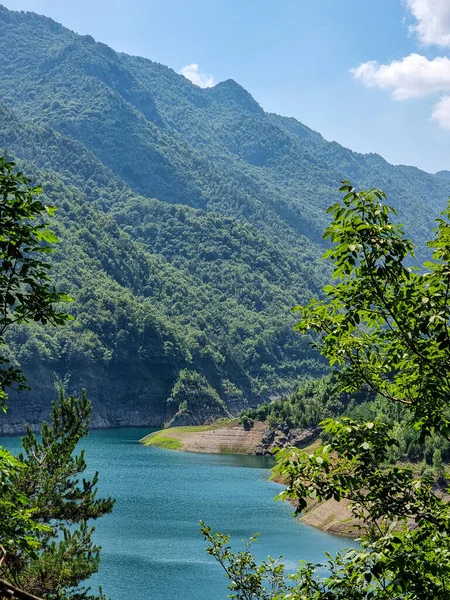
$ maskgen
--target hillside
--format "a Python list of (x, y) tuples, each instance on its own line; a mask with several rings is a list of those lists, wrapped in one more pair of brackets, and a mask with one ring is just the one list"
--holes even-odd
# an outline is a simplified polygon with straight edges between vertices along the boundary
[(325, 368), (303, 338), (293, 335), (290, 307), (318, 293), (329, 275), (321, 259), (325, 209), (335, 198), (340, 179), (350, 177), (356, 186), (382, 186), (411, 236), (422, 246), (450, 192), (450, 183), (411, 167), (394, 167), (376, 155), (360, 155), (328, 141), (296, 120), (266, 113), (243, 87), (229, 79), (210, 89), (200, 89), (167, 67), (142, 58), (121, 54), (87, 36), (79, 36), (46, 17), (0, 9), (0, 149), (19, 162), (20, 168), (42, 184), (49, 200), (57, 206), (56, 228), (62, 240), (54, 265), (57, 284), (74, 295), (74, 322), (62, 330), (17, 328), (9, 338), (11, 354), (23, 365), (33, 390), (10, 400), (10, 411), (0, 426), (14, 431), (24, 419), (37, 424), (47, 412), (55, 382), (67, 380), (69, 391), (85, 387), (94, 403), (95, 426), (132, 424), (161, 425), (177, 408), (175, 399), (168, 403), (182, 371), (201, 381), (197, 402), (218, 398), (232, 411), (294, 389), (300, 375), (323, 373)]

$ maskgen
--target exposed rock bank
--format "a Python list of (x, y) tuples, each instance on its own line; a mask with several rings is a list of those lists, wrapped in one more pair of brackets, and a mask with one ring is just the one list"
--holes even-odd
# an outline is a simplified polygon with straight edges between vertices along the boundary
[[(303, 448), (311, 444), (318, 436), (321, 429), (317, 427), (305, 429), (289, 429), (289, 427), (282, 425), (275, 429), (268, 428), (266, 423), (266, 427), (261, 438), (260, 442), (257, 446), (254, 453), (257, 454), (268, 455), (272, 454), (275, 448), (294, 447)], [(254, 426), (258, 424), (256, 422)]]
[[(292, 447), (303, 448), (311, 444), (318, 436), (320, 429), (316, 428), (291, 430), (284, 426), (273, 429), (269, 428), (266, 422), (260, 422), (256, 421), (251, 429), (246, 429), (236, 420), (226, 420), (203, 426), (191, 426), (191, 420), (185, 421), (178, 416), (173, 421), (171, 427), (146, 436), (141, 442), (145, 445), (164, 447), (190, 452), (211, 453), (227, 453), (265, 455), (272, 455), (275, 448)], [(170, 443), (171, 439), (180, 443)]]

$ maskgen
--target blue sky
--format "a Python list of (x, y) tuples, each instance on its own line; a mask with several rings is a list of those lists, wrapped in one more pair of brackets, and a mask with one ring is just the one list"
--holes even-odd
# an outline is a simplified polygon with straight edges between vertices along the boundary
[(79, 33), (88, 34), (118, 50), (143, 56), (167, 65), (179, 72), (187, 65), (199, 65), (184, 71), (202, 84), (210, 84), (231, 77), (248, 89), (265, 110), (296, 118), (328, 138), (360, 152), (377, 152), (395, 164), (411, 164), (432, 172), (441, 169), (450, 169), (450, 0), (56, 0), (1, 0), (9, 9), (30, 10), (51, 17)]

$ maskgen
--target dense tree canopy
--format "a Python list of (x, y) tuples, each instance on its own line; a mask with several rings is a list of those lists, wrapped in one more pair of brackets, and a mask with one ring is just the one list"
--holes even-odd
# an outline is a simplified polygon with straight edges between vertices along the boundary
[[(344, 172), (362, 185), (372, 182), (387, 189), (417, 242), (423, 242), (431, 227), (430, 201), (438, 213), (449, 190), (449, 182), (409, 167), (393, 167), (377, 155), (360, 155), (328, 141), (296, 120), (269, 114), (237, 83), (229, 79), (208, 90), (199, 88), (167, 67), (142, 58), (120, 54), (87, 36), (79, 36), (46, 18), (30, 13), (17, 13), (2, 7), (0, 11), (0, 145), (44, 186), (46, 203), (58, 205), (55, 229), (64, 241), (53, 265), (60, 285), (72, 293), (77, 320), (64, 331), (17, 328), (9, 337), (11, 353), (23, 363), (30, 380), (40, 380), (49, 394), (54, 371), (62, 379), (70, 372), (70, 388), (92, 387), (85, 373), (97, 381), (94, 413), (102, 408), (114, 388), (115, 411), (146, 412), (147, 423), (160, 424), (167, 418), (166, 403), (182, 370), (196, 371), (230, 406), (237, 394), (254, 404), (295, 390), (300, 376), (325, 374), (326, 364), (309, 348), (307, 338), (293, 335), (290, 306), (317, 296), (331, 273), (320, 257), (323, 251), (321, 232), (328, 222), (325, 210)], [(128, 395), (131, 383), (137, 403)]]
[(334, 264), (334, 277), (342, 281), (325, 287), (326, 298), (321, 301), (314, 300), (302, 310), (303, 315), (296, 328), (304, 332), (312, 330), (320, 334), (319, 348), (332, 365), (345, 366), (340, 375), (344, 391), (354, 391), (366, 384), (386, 399), (408, 406), (414, 426), (425, 437), (435, 430), (446, 437), (450, 436), (448, 406), (450, 384), (448, 369), (450, 354), (450, 334), (449, 329), (450, 307), (449, 297), (450, 287), (450, 209), (444, 212), (438, 222), (434, 240), (428, 244), (433, 250), (433, 260), (425, 263), (426, 273), (407, 266), (407, 258), (413, 256), (413, 243), (403, 236), (403, 229), (388, 217), (395, 210), (383, 203), (385, 195), (377, 189), (358, 193), (346, 182), (340, 190), (346, 193), (343, 207), (339, 202), (329, 209), (334, 219), (324, 235), (332, 241), (333, 246), (325, 255)]

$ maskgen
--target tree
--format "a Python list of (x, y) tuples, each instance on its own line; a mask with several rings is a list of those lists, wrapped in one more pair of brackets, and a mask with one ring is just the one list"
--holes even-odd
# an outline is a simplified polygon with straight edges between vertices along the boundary
[[(100, 548), (92, 542), (93, 527), (88, 526), (87, 522), (112, 511), (113, 499), (96, 499), (98, 474), (90, 480), (77, 478), (85, 469), (84, 452), (74, 456), (76, 445), (87, 434), (91, 407), (83, 391), (81, 398), (65, 397), (62, 391), (58, 400), (53, 406), (50, 425), (43, 423), (40, 441), (30, 429), (23, 441), (24, 452), (17, 458), (0, 447), (0, 577), (12, 581), (20, 588), (51, 600), (78, 600), (103, 598), (101, 591), (98, 597), (89, 595), (89, 590), (79, 584), (98, 569)], [(4, 333), (12, 325), (33, 321), (58, 325), (65, 323), (70, 317), (58, 310), (58, 302), (71, 300), (66, 294), (58, 292), (49, 277), (51, 267), (45, 259), (58, 239), (42, 220), (45, 214), (53, 214), (55, 208), (46, 206), (38, 199), (41, 188), (29, 186), (30, 181), (19, 172), (14, 172), (14, 164), (0, 156), (0, 347), (6, 348)], [(10, 366), (6, 356), (0, 356), (0, 405), (4, 410), (8, 387), (16, 386), (19, 391), (26, 388), (25, 379), (20, 369)]]
[(433, 468), (436, 475), (439, 481), (445, 479), (445, 469), (441, 451), (439, 448), (435, 448), (432, 459)]
[(19, 553), (27, 553), (33, 556), (39, 545), (37, 536), (43, 527), (33, 520), (33, 512), (29, 504), (27, 496), (11, 483), (26, 466), (9, 452), (0, 447), (0, 567), (0, 572), (2, 574), (6, 559)]
[(97, 498), (98, 472), (90, 479), (78, 479), (86, 468), (83, 449), (78, 455), (74, 454), (78, 442), (87, 435), (91, 406), (83, 391), (81, 398), (65, 397), (62, 390), (58, 402), (52, 403), (51, 424), (43, 423), (40, 439), (29, 429), (22, 441), (24, 450), (18, 457), (22, 467), (11, 474), (9, 488), (26, 498), (27, 510), (36, 529), (32, 529), (33, 540), (36, 546), (34, 552), (18, 547), (7, 552), (0, 571), (5, 578), (14, 582), (22, 589), (50, 600), (57, 600), (69, 598), (80, 600), (95, 598), (89, 594), (89, 590), (80, 586), (81, 582), (98, 570), (100, 548), (92, 542), (94, 528), (88, 525), (89, 520), (98, 518), (112, 511), (114, 500), (110, 498)]
[[(335, 366), (342, 391), (353, 392), (368, 386), (385, 399), (404, 406), (408, 416), (407, 425), (419, 433), (417, 443), (421, 443), (435, 433), (449, 439), (450, 294), (450, 207), (439, 220), (434, 239), (429, 245), (434, 255), (421, 272), (407, 264), (414, 256), (412, 242), (404, 237), (402, 227), (391, 221), (392, 208), (384, 204), (385, 194), (379, 190), (356, 192), (349, 182), (344, 182), (341, 190), (345, 195), (342, 203), (336, 203), (328, 210), (334, 218), (324, 234), (333, 244), (325, 255), (334, 265), (334, 282), (324, 288), (324, 298), (295, 309), (302, 315), (297, 327), (300, 332), (315, 332), (317, 349)], [(323, 428), (327, 442), (310, 456), (296, 449), (284, 449), (278, 453), (276, 471), (287, 481), (287, 488), (279, 497), (295, 501), (299, 515), (310, 500), (349, 500), (356, 521), (361, 528), (361, 549), (328, 556), (329, 577), (320, 578), (315, 565), (302, 563), (296, 575), (288, 576), (291, 588), (287, 592), (281, 587), (272, 595), (259, 591), (258, 585), (270, 580), (271, 564), (255, 565), (248, 556), (245, 565), (226, 545), (228, 539), (215, 537), (209, 530), (202, 530), (209, 543), (209, 552), (221, 559), (237, 598), (344, 599), (398, 599), (419, 600), (448, 598), (450, 593), (450, 507), (433, 493), (433, 480), (428, 476), (416, 477), (410, 469), (390, 464), (391, 449), (399, 443), (384, 424), (344, 418), (324, 421)], [(247, 594), (249, 581), (253, 581), (252, 593)]]
[(337, 202), (327, 210), (333, 215), (333, 220), (323, 236), (334, 244), (324, 255), (334, 264), (334, 276), (338, 283), (324, 287), (326, 297), (322, 300), (314, 300), (305, 307), (295, 307), (303, 315), (296, 328), (302, 332), (315, 331), (319, 337), (317, 347), (332, 365), (343, 367), (339, 374), (343, 390), (355, 391), (367, 384), (383, 397), (407, 406), (411, 415), (411, 424), (425, 437), (436, 430), (446, 437), (450, 436), (448, 401), (450, 390), (450, 331), (449, 327), (450, 311), (450, 207), (438, 221), (435, 239), (427, 245), (433, 250), (433, 260), (424, 264), (426, 273), (407, 265), (406, 261), (414, 257), (413, 243), (404, 237), (402, 226), (391, 222), (389, 214), (396, 214), (394, 209), (382, 203), (386, 196), (382, 191), (374, 189), (357, 193), (347, 181), (340, 190), (345, 193), (343, 204)]
[[(56, 208), (49, 206), (38, 200), (43, 188), (30, 186), (31, 181), (21, 173), (14, 170), (15, 164), (0, 156), (0, 343), (0, 347), (5, 345), (4, 333), (13, 323), (27, 323), (31, 321), (61, 325), (72, 317), (58, 311), (57, 306), (59, 302), (72, 300), (64, 293), (58, 292), (49, 277), (51, 266), (44, 258), (55, 250), (51, 245), (58, 242), (58, 238), (42, 219), (46, 215), (52, 215)], [(4, 406), (7, 396), (7, 389), (15, 385), (19, 391), (27, 388), (22, 370), (9, 365), (9, 360), (4, 356), (0, 356), (0, 406)]]
[(231, 536), (213, 532), (205, 523), (200, 521), (201, 532), (209, 543), (207, 552), (216, 559), (225, 571), (231, 582), (229, 588), (234, 592), (228, 597), (243, 600), (252, 600), (256, 598), (263, 600), (273, 600), (288, 590), (284, 578), (284, 566), (270, 558), (259, 565), (256, 562), (251, 552), (251, 546), (257, 539), (257, 533), (246, 543), (244, 549), (236, 554), (232, 552), (228, 543)]

